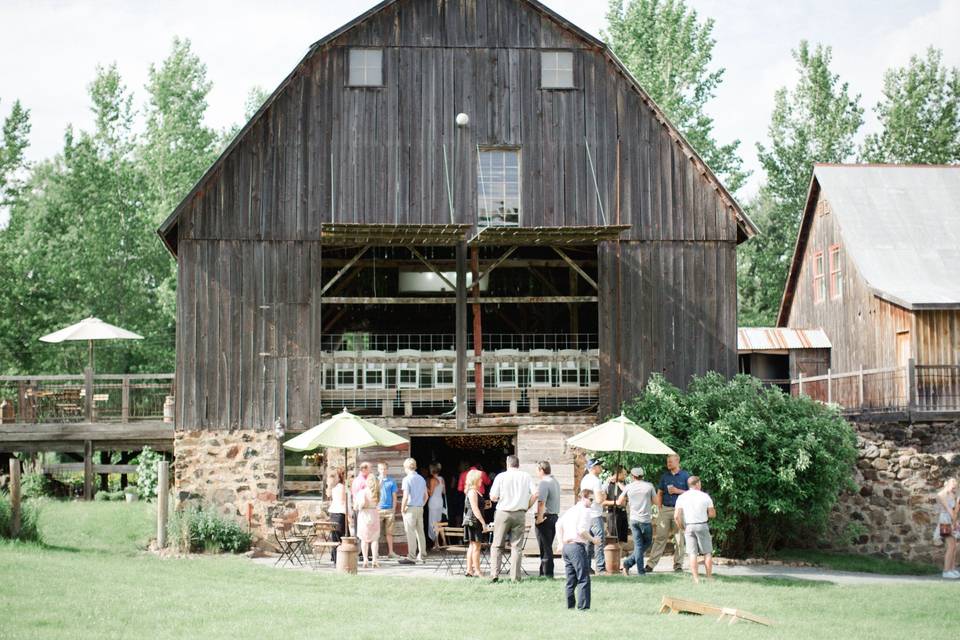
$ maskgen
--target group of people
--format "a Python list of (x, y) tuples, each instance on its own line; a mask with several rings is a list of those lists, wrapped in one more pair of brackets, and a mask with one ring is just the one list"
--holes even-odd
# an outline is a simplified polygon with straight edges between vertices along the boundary
[[(684, 551), (689, 554), (692, 578), (699, 583), (698, 555), (704, 556), (707, 578), (712, 575), (712, 542), (708, 522), (717, 515), (711, 497), (702, 491), (700, 479), (681, 468), (679, 456), (669, 455), (657, 488), (646, 480), (643, 467), (633, 467), (628, 483), (625, 470), (618, 468), (604, 480), (601, 460), (589, 458), (576, 505), (560, 515), (560, 484), (552, 475), (550, 461), (537, 462), (537, 480), (519, 469), (519, 459), (514, 454), (506, 457), (506, 469), (491, 481), (484, 471), (474, 466), (461, 472), (457, 488), (463, 497), (462, 520), (467, 551), (465, 576), (479, 578), (481, 545), (492, 528), (490, 580), (496, 583), (500, 578), (500, 554), (510, 544), (509, 578), (520, 581), (526, 514), (536, 506), (534, 522), (540, 554), (539, 576), (554, 577), (554, 542), (558, 540), (565, 565), (567, 605), (587, 610), (590, 605), (590, 574), (606, 572), (604, 546), (608, 533), (624, 543), (631, 532), (634, 552), (622, 562), (621, 572), (627, 576), (635, 566), (638, 576), (654, 570), (671, 538), (674, 542), (673, 570), (682, 571)], [(338, 527), (333, 540), (339, 540), (351, 515), (361, 546), (362, 566), (379, 566), (379, 538), (384, 531), (390, 557), (395, 557), (392, 538), (397, 494), (409, 551), (399, 564), (422, 564), (426, 562), (427, 538), (437, 540), (436, 523), (448, 515), (446, 484), (436, 463), (429, 466), (429, 480), (418, 473), (416, 460), (408, 457), (403, 464), (405, 474), (399, 486), (388, 474), (386, 463), (378, 463), (378, 474), (372, 474), (369, 462), (361, 463), (348, 495), (342, 469), (331, 471), (328, 477), (331, 518)], [(496, 503), (491, 519), (488, 504)], [(950, 508), (957, 510), (955, 497)]]

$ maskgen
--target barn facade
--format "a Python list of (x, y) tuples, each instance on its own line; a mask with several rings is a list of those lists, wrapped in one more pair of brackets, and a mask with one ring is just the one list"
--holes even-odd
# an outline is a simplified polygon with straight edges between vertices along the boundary
[(730, 376), (737, 371), (736, 248), (756, 230), (724, 187), (604, 44), (532, 0), (388, 0), (315, 44), (158, 231), (178, 262), (175, 478), (180, 499), (202, 498), (266, 531), (270, 515), (323, 511), (321, 467), (342, 460), (282, 454), (281, 441), (346, 407), (412, 439), (402, 450), (360, 452), (395, 465), (411, 452), (422, 464), (440, 460), (451, 475), (462, 462), (482, 462), (494, 471), (506, 453), (518, 452), (525, 467), (550, 459), (568, 500), (577, 482), (577, 459), (563, 441), (635, 395), (654, 371), (683, 386), (691, 375), (714, 370)]

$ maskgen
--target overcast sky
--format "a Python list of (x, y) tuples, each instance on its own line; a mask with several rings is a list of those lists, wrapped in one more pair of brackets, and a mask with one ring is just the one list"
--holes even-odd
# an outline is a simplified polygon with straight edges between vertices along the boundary
[[(209, 97), (208, 123), (220, 130), (242, 120), (246, 95), (257, 84), (271, 91), (301, 58), (310, 44), (375, 4), (375, 0), (260, 0), (0, 0), (0, 115), (6, 116), (11, 101), (18, 97), (32, 112), (31, 161), (55, 155), (62, 147), (64, 129), (70, 123), (83, 129), (91, 125), (86, 90), (97, 64), (116, 62), (127, 86), (135, 90), (142, 105), (149, 64), (161, 61), (168, 53), (173, 36), (190, 37), (194, 50), (206, 64), (213, 89)], [(876, 125), (871, 111), (880, 94), (883, 69), (906, 63), (912, 53), (921, 52), (930, 44), (943, 50), (946, 63), (960, 67), (960, 0), (686, 0), (703, 16), (716, 20), (714, 65), (726, 68), (725, 79), (710, 107), (720, 143), (738, 138), (747, 167), (754, 170), (754, 177), (739, 195), (742, 201), (755, 191), (760, 178), (754, 143), (765, 139), (774, 90), (796, 79), (790, 51), (803, 38), (833, 46), (835, 69), (863, 99), (869, 129)], [(597, 36), (605, 25), (606, 0), (544, 0), (546, 5)]]

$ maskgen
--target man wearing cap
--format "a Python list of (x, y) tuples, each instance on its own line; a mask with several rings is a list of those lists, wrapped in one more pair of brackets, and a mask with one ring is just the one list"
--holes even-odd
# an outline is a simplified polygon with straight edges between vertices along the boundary
[(580, 483), (580, 490), (588, 489), (592, 492), (593, 500), (589, 508), (590, 522), (590, 536), (601, 541), (597, 545), (591, 543), (587, 545), (588, 558), (593, 557), (596, 561), (596, 574), (604, 573), (606, 569), (604, 553), (605, 529), (602, 502), (607, 499), (605, 489), (599, 477), (602, 472), (602, 463), (599, 459), (589, 458), (587, 462), (587, 473)]
[(697, 555), (703, 555), (708, 579), (712, 577), (712, 542), (708, 521), (716, 517), (714, 504), (710, 496), (701, 490), (701, 484), (699, 476), (690, 476), (688, 480), (689, 490), (679, 497), (676, 502), (674, 518), (677, 526), (682, 528), (685, 536), (686, 548), (690, 558), (692, 576), (695, 583), (699, 583)]
[(667, 470), (661, 477), (655, 502), (659, 509), (659, 514), (654, 534), (654, 541), (650, 557), (647, 561), (646, 572), (652, 572), (656, 566), (664, 552), (667, 541), (672, 537), (674, 542), (673, 568), (675, 572), (682, 572), (684, 549), (684, 538), (683, 529), (676, 525), (674, 518), (674, 510), (677, 498), (688, 489), (687, 481), (690, 476), (689, 472), (681, 468), (679, 456), (675, 454), (667, 455), (666, 462)]
[(631, 470), (632, 482), (626, 486), (624, 491), (618, 499), (617, 504), (622, 506), (629, 500), (629, 525), (632, 533), (634, 544), (634, 551), (633, 555), (624, 560), (621, 570), (624, 575), (628, 575), (631, 567), (636, 566), (639, 575), (645, 575), (643, 556), (646, 549), (650, 547), (653, 538), (652, 515), (652, 506), (656, 496), (656, 490), (652, 484), (644, 480), (644, 471), (642, 467), (635, 467)]

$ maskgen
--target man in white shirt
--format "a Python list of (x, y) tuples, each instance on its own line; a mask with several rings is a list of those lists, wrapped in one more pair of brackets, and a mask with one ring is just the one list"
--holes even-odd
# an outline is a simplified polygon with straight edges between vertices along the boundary
[(601, 461), (590, 457), (587, 461), (587, 473), (580, 482), (580, 489), (590, 489), (594, 498), (590, 507), (591, 527), (590, 533), (594, 538), (599, 538), (600, 542), (595, 545), (591, 543), (587, 547), (587, 551), (590, 558), (596, 558), (596, 573), (602, 573), (606, 571), (604, 552), (605, 533), (604, 518), (602, 503), (607, 499), (604, 486), (600, 479), (600, 475), (603, 469)]
[(687, 482), (689, 489), (678, 497), (675, 507), (675, 512), (674, 516), (677, 526), (684, 529), (685, 544), (690, 560), (693, 582), (699, 583), (697, 556), (703, 554), (706, 571), (706, 578), (712, 578), (712, 541), (708, 524), (709, 520), (717, 517), (713, 502), (710, 496), (701, 490), (701, 482), (699, 476), (690, 476)]
[(617, 501), (618, 505), (624, 505), (629, 499), (629, 525), (632, 533), (634, 544), (634, 554), (623, 561), (622, 571), (623, 575), (628, 575), (631, 567), (636, 564), (638, 575), (645, 575), (643, 553), (651, 546), (653, 538), (652, 508), (656, 495), (656, 489), (652, 484), (644, 480), (644, 471), (642, 467), (636, 467), (631, 470), (632, 482), (626, 486), (625, 490)]
[(496, 476), (490, 491), (490, 497), (497, 505), (494, 520), (494, 534), (491, 555), (491, 564), (493, 575), (491, 582), (499, 582), (501, 548), (505, 537), (509, 536), (511, 548), (511, 563), (510, 576), (513, 581), (519, 582), (522, 557), (522, 544), (524, 537), (525, 519), (526, 513), (536, 501), (538, 489), (530, 475), (519, 470), (519, 458), (511, 454), (506, 460), (507, 470)]
[(600, 544), (601, 540), (590, 533), (591, 521), (590, 508), (593, 502), (593, 492), (589, 489), (581, 489), (579, 502), (560, 517), (557, 523), (557, 534), (562, 543), (562, 557), (565, 562), (566, 585), (565, 589), (567, 608), (571, 610), (575, 606), (580, 610), (590, 609), (590, 579), (588, 545)]

